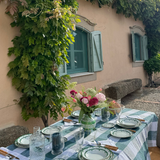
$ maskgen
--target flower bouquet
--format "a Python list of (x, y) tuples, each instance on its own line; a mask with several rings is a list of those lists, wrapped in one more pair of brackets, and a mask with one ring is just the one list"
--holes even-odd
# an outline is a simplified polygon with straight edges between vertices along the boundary
[(71, 102), (72, 107), (76, 107), (79, 106), (81, 108), (79, 118), (79, 122), (80, 122), (84, 114), (88, 116), (89, 117), (91, 117), (91, 115), (97, 108), (101, 108), (106, 107), (108, 106), (106, 102), (107, 101), (105, 95), (103, 93), (99, 93), (103, 90), (101, 89), (100, 88), (97, 92), (96, 89), (90, 88), (87, 89), (82, 91), (76, 92), (78, 91), (72, 90), (70, 92), (70, 96), (71, 94), (70, 100), (72, 103)]

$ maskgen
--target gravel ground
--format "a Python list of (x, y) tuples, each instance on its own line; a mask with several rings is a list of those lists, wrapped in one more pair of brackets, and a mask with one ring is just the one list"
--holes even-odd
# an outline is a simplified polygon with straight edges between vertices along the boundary
[(144, 87), (141, 92), (135, 92), (131, 94), (128, 95), (121, 100), (121, 103), (127, 108), (129, 108), (141, 110), (154, 112), (158, 117), (160, 113), (160, 87), (156, 88), (148, 88)]

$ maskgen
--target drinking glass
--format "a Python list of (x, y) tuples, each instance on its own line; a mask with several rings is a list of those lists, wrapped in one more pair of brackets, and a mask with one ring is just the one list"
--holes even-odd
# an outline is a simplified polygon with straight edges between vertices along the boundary
[(53, 133), (52, 136), (52, 149), (51, 153), (54, 155), (58, 155), (62, 153), (64, 148), (64, 139), (65, 138), (61, 137), (61, 133), (59, 132), (55, 132), (57, 133)]
[(115, 122), (116, 124), (118, 120), (119, 122), (120, 116), (122, 112), (123, 107), (119, 107), (121, 108), (108, 108), (111, 113), (111, 114), (115, 114), (116, 115), (116, 119)]
[(82, 147), (84, 139), (84, 132), (83, 128), (79, 128), (79, 130), (74, 134), (76, 143), (76, 150), (77, 152), (82, 149)]
[(105, 107), (101, 109), (101, 121), (104, 122), (108, 122), (109, 121), (110, 113), (108, 109), (108, 106), (107, 108)]

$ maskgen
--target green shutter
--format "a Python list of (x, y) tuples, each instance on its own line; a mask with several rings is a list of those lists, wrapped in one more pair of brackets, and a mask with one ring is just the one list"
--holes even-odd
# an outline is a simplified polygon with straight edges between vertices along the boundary
[(143, 37), (143, 50), (144, 60), (148, 60), (148, 50), (147, 46), (148, 42), (147, 37), (145, 34)]
[(103, 62), (102, 51), (102, 47), (101, 32), (99, 31), (93, 31), (95, 32), (91, 32), (91, 48), (90, 52), (91, 52), (90, 54), (91, 58), (90, 63), (91, 61), (91, 67), (90, 67), (92, 72), (100, 71), (103, 70)]
[(135, 46), (135, 38), (133, 30), (131, 33), (132, 37), (132, 52), (133, 62), (137, 61), (136, 60)]
[(67, 74), (67, 69), (66, 62), (64, 62), (64, 64), (59, 66), (58, 71), (59, 69), (59, 75), (62, 76)]

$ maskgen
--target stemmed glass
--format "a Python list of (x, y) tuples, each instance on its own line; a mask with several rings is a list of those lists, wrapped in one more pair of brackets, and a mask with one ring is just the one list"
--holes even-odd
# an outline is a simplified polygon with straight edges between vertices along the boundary
[(74, 133), (76, 144), (76, 150), (77, 152), (82, 149), (82, 147), (84, 139), (84, 131), (82, 127), (81, 126), (75, 134)]

